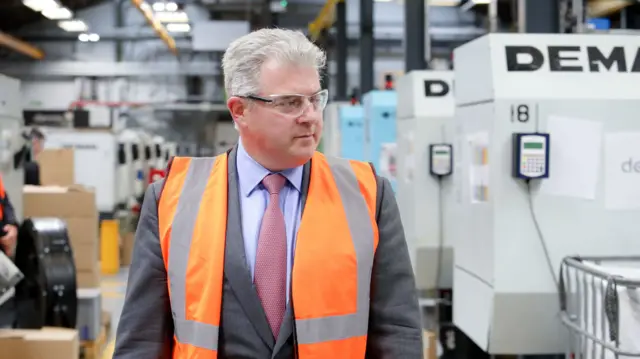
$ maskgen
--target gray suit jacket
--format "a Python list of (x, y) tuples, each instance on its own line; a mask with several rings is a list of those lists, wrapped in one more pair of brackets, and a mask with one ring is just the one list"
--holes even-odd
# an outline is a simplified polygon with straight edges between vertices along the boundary
[[(421, 320), (412, 268), (397, 205), (389, 181), (378, 176), (377, 220), (379, 231), (379, 241), (372, 274), (369, 330), (366, 357), (372, 359), (422, 359), (422, 337)], [(170, 358), (173, 339), (173, 323), (167, 286), (167, 276), (160, 248), (158, 230), (157, 202), (162, 188), (162, 181), (150, 186), (145, 195), (137, 231), (125, 302), (117, 331), (114, 359), (147, 359)], [(230, 150), (228, 177), (229, 182), (228, 211), (221, 324), (218, 359), (294, 359), (294, 324), (291, 306), (287, 309), (278, 340), (273, 338), (263, 309), (252, 282), (245, 256), (240, 217), (240, 202), (238, 196), (238, 177), (235, 164), (236, 150)], [(310, 164), (304, 166), (302, 193), (303, 207), (308, 193)]]

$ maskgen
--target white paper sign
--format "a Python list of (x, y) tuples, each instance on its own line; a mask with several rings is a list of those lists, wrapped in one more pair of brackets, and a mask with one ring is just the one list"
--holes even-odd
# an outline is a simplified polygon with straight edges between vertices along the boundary
[(605, 208), (609, 210), (635, 210), (640, 209), (640, 132), (633, 133), (615, 133), (607, 134), (605, 140)]
[(547, 131), (550, 135), (549, 178), (542, 181), (540, 189), (541, 194), (572, 197), (592, 200), (595, 199), (602, 149), (602, 122), (556, 116), (550, 116), (548, 120)]
[(379, 162), (380, 164), (380, 171), (382, 176), (387, 178), (392, 182), (396, 181), (397, 171), (396, 165), (397, 163), (396, 159), (397, 147), (397, 143), (381, 143), (381, 149)]
[(488, 152), (489, 144), (489, 134), (486, 132), (480, 132), (467, 135), (469, 161), (469, 183), (470, 199), (471, 203), (484, 203), (489, 201), (490, 189), (489, 164)]

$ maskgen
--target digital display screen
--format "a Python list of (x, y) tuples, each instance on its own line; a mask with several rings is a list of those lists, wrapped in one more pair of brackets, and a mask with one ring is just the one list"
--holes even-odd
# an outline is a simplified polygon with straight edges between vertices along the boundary
[(524, 149), (542, 149), (543, 147), (543, 143), (541, 142), (525, 142), (524, 145)]
[(434, 154), (439, 155), (448, 155), (449, 152), (445, 150), (440, 150), (438, 151), (434, 151)]

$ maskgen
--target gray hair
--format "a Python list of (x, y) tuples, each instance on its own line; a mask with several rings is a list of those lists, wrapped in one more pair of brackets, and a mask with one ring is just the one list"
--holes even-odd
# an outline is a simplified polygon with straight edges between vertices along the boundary
[(262, 65), (268, 60), (275, 60), (281, 63), (314, 67), (319, 71), (326, 65), (326, 54), (306, 37), (302, 32), (284, 29), (270, 29), (266, 28), (252, 32), (233, 41), (223, 56), (222, 64), (225, 88), (227, 96), (256, 94), (259, 90), (259, 78)]

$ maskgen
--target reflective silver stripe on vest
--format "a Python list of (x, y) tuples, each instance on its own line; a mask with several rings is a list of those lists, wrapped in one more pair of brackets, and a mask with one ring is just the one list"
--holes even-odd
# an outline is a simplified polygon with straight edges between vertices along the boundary
[(187, 173), (172, 224), (170, 246), (168, 254), (168, 276), (170, 284), (171, 307), (174, 323), (174, 330), (178, 342), (210, 350), (217, 350), (218, 344), (218, 335), (219, 327), (186, 319), (186, 294), (187, 270), (192, 238), (202, 198), (216, 158), (192, 158)]
[(296, 320), (297, 339), (300, 344), (309, 344), (358, 337), (367, 335), (369, 311), (371, 273), (374, 257), (374, 232), (371, 222), (368, 205), (360, 190), (358, 181), (348, 159), (326, 157), (335, 180), (346, 214), (349, 228), (355, 249), (358, 269), (357, 278), (357, 312), (353, 314), (312, 319)]

